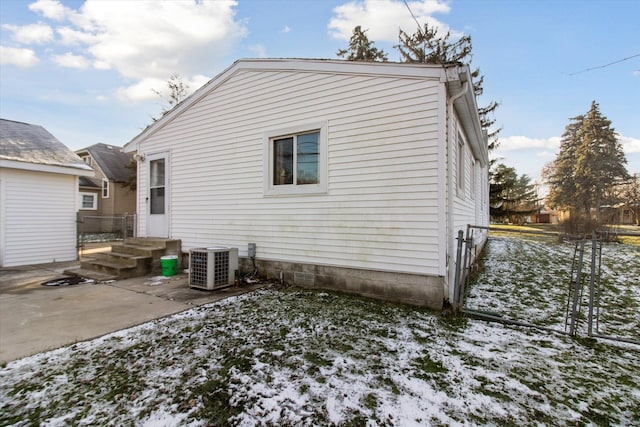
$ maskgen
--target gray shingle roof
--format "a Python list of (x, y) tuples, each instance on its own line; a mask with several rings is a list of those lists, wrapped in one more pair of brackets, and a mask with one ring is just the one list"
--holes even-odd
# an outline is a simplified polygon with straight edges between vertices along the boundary
[(78, 153), (88, 152), (109, 180), (117, 182), (125, 182), (135, 171), (126, 167), (132, 162), (133, 158), (132, 154), (125, 153), (121, 147), (109, 145), (102, 143), (98, 143), (81, 150), (75, 151)]
[(84, 187), (101, 188), (95, 181), (89, 178), (82, 176), (79, 179), (79, 185), (80, 187)]
[(37, 164), (69, 167), (77, 169), (92, 170), (89, 166), (84, 163), (76, 154), (58, 140), (42, 126), (2, 119), (0, 119), (0, 159)]

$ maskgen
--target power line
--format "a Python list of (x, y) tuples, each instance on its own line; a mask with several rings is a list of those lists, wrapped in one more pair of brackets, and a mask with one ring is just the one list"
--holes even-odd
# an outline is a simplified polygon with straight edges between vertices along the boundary
[(633, 58), (640, 57), (640, 53), (633, 55), (613, 62), (598, 66), (589, 68), (579, 71), (571, 73), (568, 75), (571, 76), (590, 71), (607, 67)]
[(403, 2), (410, 13), (416, 24), (418, 28), (419, 33), (421, 33), (421, 25), (414, 14), (406, 0), (403, 0)]
[[(411, 15), (417, 26), (418, 34), (424, 38), (424, 42), (423, 53), (426, 58), (426, 52), (427, 46), (434, 52), (434, 48), (430, 38), (428, 38), (426, 33), (427, 25), (425, 21), (425, 33), (423, 34), (421, 25), (416, 17), (413, 12), (407, 1), (408, 0), (403, 0), (403, 2), (406, 7)], [(440, 57), (436, 56), (436, 59), (440, 64), (446, 76), (446, 68), (443, 62)]]

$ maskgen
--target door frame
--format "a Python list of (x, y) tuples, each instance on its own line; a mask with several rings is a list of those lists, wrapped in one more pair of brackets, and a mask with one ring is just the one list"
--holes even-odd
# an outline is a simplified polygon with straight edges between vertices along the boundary
[[(145, 212), (146, 218), (146, 233), (147, 237), (157, 237), (168, 238), (170, 235), (170, 201), (171, 197), (170, 184), (170, 151), (163, 151), (161, 152), (153, 153), (146, 155), (146, 200)], [(164, 213), (161, 217), (155, 214), (152, 217), (151, 210), (151, 181), (150, 177), (151, 171), (151, 161), (164, 159)]]

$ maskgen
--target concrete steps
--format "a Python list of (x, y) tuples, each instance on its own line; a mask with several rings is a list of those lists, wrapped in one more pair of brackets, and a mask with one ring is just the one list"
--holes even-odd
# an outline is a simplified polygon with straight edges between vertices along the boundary
[(96, 253), (91, 257), (81, 260), (80, 268), (65, 270), (65, 274), (77, 275), (99, 281), (123, 279), (161, 273), (161, 257), (167, 255), (181, 255), (181, 240), (150, 238), (134, 238), (122, 243), (116, 243), (111, 246), (111, 252), (105, 253)]

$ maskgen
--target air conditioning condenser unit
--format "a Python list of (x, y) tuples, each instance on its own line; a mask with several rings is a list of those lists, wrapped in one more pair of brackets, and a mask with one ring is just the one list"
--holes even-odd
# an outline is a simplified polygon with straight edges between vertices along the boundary
[(217, 246), (213, 247), (191, 249), (189, 260), (189, 287), (208, 290), (220, 289), (235, 284), (235, 272), (238, 268), (238, 249), (228, 247)]

